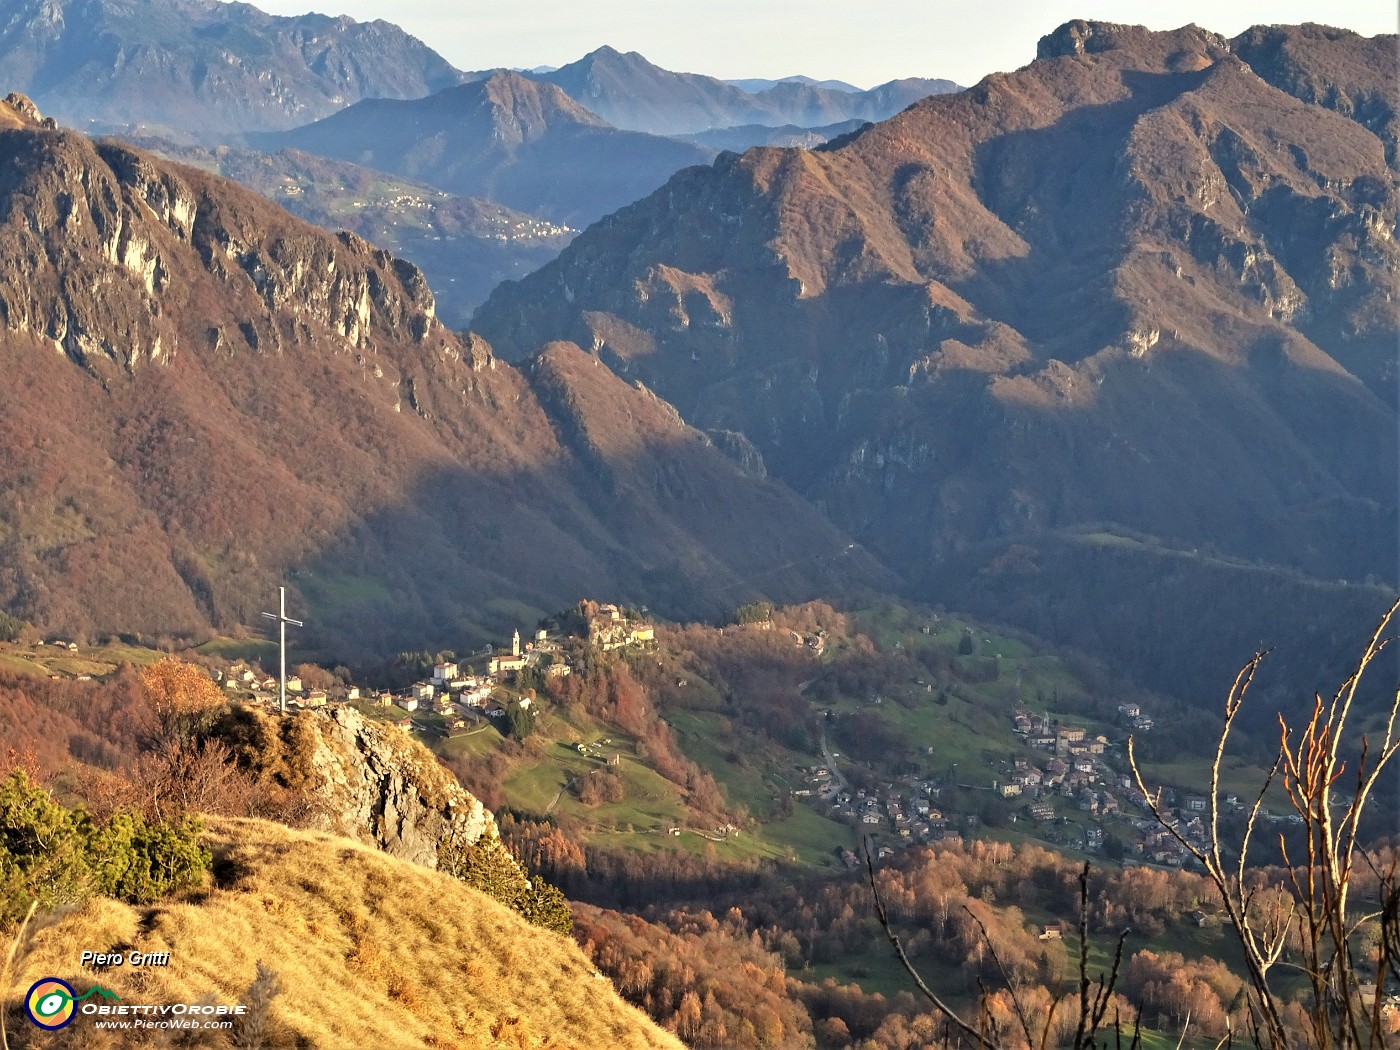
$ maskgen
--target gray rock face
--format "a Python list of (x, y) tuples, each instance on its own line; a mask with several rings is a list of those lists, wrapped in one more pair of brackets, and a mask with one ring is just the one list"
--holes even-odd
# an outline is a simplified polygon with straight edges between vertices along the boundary
[(178, 0), (20, 0), (0, 9), (0, 82), (33, 95), (39, 105), (64, 121), (87, 129), (112, 130), (142, 125), (198, 140), (216, 140), (247, 131), (290, 127), (323, 117), (363, 98), (418, 98), (461, 81), (463, 75), (425, 44), (385, 21), (361, 22), (312, 14), (288, 18), (266, 14), (249, 5)]
[(430, 752), (396, 728), (372, 721), (352, 709), (342, 707), (317, 715), (312, 724), (318, 738), (311, 762), (321, 781), (319, 792), (327, 803), (323, 829), (356, 838), (400, 858), (435, 870), (439, 865), (439, 850), (446, 845), (469, 845), (498, 834), (494, 816), (439, 765)]
[(705, 432), (716, 447), (737, 464), (742, 472), (750, 477), (762, 480), (768, 477), (766, 465), (760, 452), (750, 439), (740, 432), (726, 429), (710, 429)]
[[(26, 98), (0, 108), (0, 128), (7, 117), (19, 126), (0, 143), (0, 159), (23, 173), (10, 190), (11, 207), (24, 221), (12, 222), (0, 242), (0, 254), (18, 264), (0, 269), (0, 327), (16, 333), (33, 332), (94, 374), (134, 373), (146, 362), (167, 363), (190, 339), (229, 353), (241, 344), (254, 353), (275, 353), (331, 338), (344, 351), (373, 353), (386, 337), (416, 344), (441, 331), (432, 294), (420, 271), (349, 232), (330, 238), (294, 222), (250, 194), (229, 194), (225, 183), (156, 162), (151, 156), (110, 141), (95, 143), (69, 132), (45, 130)], [(189, 303), (211, 293), (199, 285), (211, 277), (219, 287), (216, 296), (229, 303), (242, 296), (238, 324), (209, 325), (203, 334), (177, 322)]]

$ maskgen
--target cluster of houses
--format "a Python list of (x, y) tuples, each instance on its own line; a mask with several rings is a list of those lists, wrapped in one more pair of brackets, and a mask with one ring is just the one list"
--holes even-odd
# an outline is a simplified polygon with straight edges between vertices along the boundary
[[(408, 714), (394, 720), (401, 728), (414, 729), (414, 715), (435, 714), (442, 719), (448, 737), (466, 732), (486, 719), (505, 717), (511, 699), (527, 710), (533, 702), (528, 694), (514, 695), (506, 688), (518, 682), (521, 671), (534, 668), (544, 679), (572, 674), (568, 651), (562, 640), (541, 627), (524, 643), (519, 629), (515, 630), (509, 645), (475, 662), (444, 661), (434, 665), (430, 678), (425, 678), (400, 691), (363, 690), (353, 685), (333, 689), (305, 688), (299, 677), (289, 676), (286, 682), (289, 709), (313, 709), (337, 703), (356, 702), (373, 707), (395, 709)], [(601, 605), (587, 624), (587, 642), (606, 651), (655, 639), (653, 625), (631, 620), (615, 605)], [(225, 671), (215, 673), (215, 681), (275, 708), (281, 699), (277, 678), (241, 661)]]
[[(1000, 798), (1023, 800), (1024, 806), (1009, 818), (1045, 825), (1055, 822), (1072, 825), (1077, 844), (1092, 852), (1104, 848), (1107, 822), (1117, 822), (1134, 832), (1129, 835), (1131, 855), (1142, 862), (1179, 867), (1187, 862), (1189, 851), (1147, 811), (1147, 803), (1128, 774), (1113, 767), (1114, 744), (1106, 736), (1018, 707), (1012, 714), (1013, 728), (1026, 750), (1010, 757), (1006, 775), (993, 781), (990, 791)], [(825, 764), (808, 768), (792, 795), (825, 802), (830, 816), (885, 839), (892, 846), (933, 841), (959, 831), (959, 816), (945, 815), (939, 808), (940, 781), (907, 776), (874, 791), (852, 790)], [(1168, 791), (1162, 804), (1172, 828), (1193, 844), (1205, 843), (1207, 798), (1189, 794), (1179, 800)], [(1135, 703), (1119, 705), (1121, 720), (1140, 732), (1152, 729), (1152, 722)], [(1239, 805), (1233, 795), (1223, 798), (1227, 808)]]
[(1015, 731), (1027, 748), (1047, 753), (1052, 757), (1037, 761), (1025, 756), (1013, 756), (1011, 773), (1006, 779), (993, 782), (993, 789), (1003, 798), (1027, 798), (1024, 815), (1035, 822), (1043, 823), (1055, 819), (1056, 809), (1049, 799), (1058, 798), (1073, 800), (1079, 810), (1092, 818), (1109, 817), (1119, 814), (1123, 806), (1114, 792), (1130, 783), (1115, 774), (1106, 757), (1112, 743), (1102, 734), (1091, 736), (1084, 727), (1059, 723), (1048, 716), (1017, 708), (1012, 717)]
[(1154, 726), (1153, 720), (1142, 712), (1140, 705), (1133, 703), (1118, 704), (1117, 710), (1120, 716), (1134, 729), (1142, 732), (1151, 731)]
[[(434, 713), (443, 718), (449, 737), (473, 727), (484, 718), (499, 718), (506, 714), (506, 706), (493, 692), (504, 674), (494, 666), (499, 656), (491, 656), (492, 668), (485, 674), (474, 674), (470, 668), (455, 661), (445, 661), (434, 666), (431, 680), (419, 680), (401, 694), (383, 693), (372, 701), (383, 707), (394, 707), (410, 713)], [(518, 630), (515, 634), (510, 659), (521, 658)], [(413, 718), (400, 718), (397, 723), (404, 728), (412, 728)], [(532, 701), (526, 696), (520, 698), (521, 706), (528, 708)]]
[[(1157, 820), (1132, 777), (1112, 765), (1113, 744), (1103, 735), (1090, 736), (1087, 731), (1019, 708), (1013, 715), (1015, 730), (1027, 748), (1053, 755), (1043, 760), (1014, 756), (1011, 776), (993, 785), (1004, 798), (1026, 797), (1022, 815), (1035, 823), (1048, 823), (1063, 815), (1070, 803), (1089, 821), (1084, 827), (1082, 845), (1090, 851), (1104, 847), (1105, 821), (1116, 820), (1131, 830), (1128, 852), (1138, 860), (1176, 868), (1187, 863), (1191, 855), (1176, 835), (1201, 848), (1207, 844), (1209, 797), (1188, 793), (1178, 799), (1176, 792), (1165, 788), (1158, 804), (1168, 828)], [(1154, 723), (1135, 702), (1117, 705), (1120, 722), (1138, 732), (1152, 731)], [(1222, 807), (1239, 810), (1240, 802), (1234, 794), (1222, 796)], [(1133, 812), (1125, 811), (1124, 800), (1133, 807)]]
[[(1053, 756), (1040, 760), (1022, 756), (1014, 756), (1011, 776), (993, 785), (1003, 798), (1026, 797), (1021, 816), (1041, 825), (1058, 819), (1070, 805), (1089, 820), (1083, 829), (1083, 847), (1092, 851), (1104, 847), (1104, 820), (1125, 818), (1139, 832), (1132, 846), (1135, 854), (1153, 862), (1178, 866), (1185, 861), (1186, 851), (1152, 819), (1127, 819), (1120, 796), (1142, 808), (1146, 806), (1131, 777), (1113, 767), (1109, 757), (1114, 745), (1104, 734), (1090, 735), (1085, 728), (1059, 722), (1019, 707), (1012, 715), (1014, 729), (1027, 748)], [(1135, 702), (1118, 705), (1119, 717), (1138, 731), (1150, 731), (1153, 723)], [(1199, 821), (1186, 823), (1195, 833)]]
[[(213, 672), (214, 681), (229, 692), (249, 694), (256, 700), (275, 707), (281, 701), (278, 677), (267, 675), (255, 665), (239, 662), (225, 670)], [(291, 675), (285, 680), (289, 708), (322, 708), (332, 703), (361, 700), (362, 692), (359, 687), (351, 685), (329, 690), (322, 688), (306, 688), (299, 676)]]
[(828, 814), (831, 818), (854, 825), (866, 832), (889, 831), (898, 839), (910, 843), (934, 841), (950, 833), (948, 821), (936, 804), (942, 789), (934, 779), (904, 778), (877, 790), (848, 788), (832, 775), (825, 765), (816, 765), (808, 771), (801, 786), (793, 790), (793, 795), (799, 797), (817, 796), (828, 805)]

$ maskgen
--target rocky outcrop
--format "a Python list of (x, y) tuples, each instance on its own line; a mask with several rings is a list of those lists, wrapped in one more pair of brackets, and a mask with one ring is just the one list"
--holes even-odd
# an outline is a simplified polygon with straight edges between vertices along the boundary
[(762, 480), (768, 477), (767, 469), (761, 454), (755, 445), (743, 434), (737, 431), (722, 429), (712, 429), (705, 432), (715, 446), (738, 465), (741, 471), (747, 476)]
[(270, 229), (264, 209), (248, 206), (249, 198), (229, 198), (197, 173), (163, 165), (141, 151), (52, 129), (23, 96), (10, 96), (16, 133), (0, 145), (0, 154), (28, 175), (4, 203), (10, 222), (0, 239), (4, 257), (18, 264), (0, 268), (0, 324), (14, 333), (34, 333), (92, 372), (134, 371), (145, 361), (166, 362), (180, 349), (182, 332), (172, 316), (196, 296), (188, 249), (193, 248), (205, 274), (224, 287), (227, 300), (248, 295), (254, 310), (241, 310), (235, 323), (210, 324), (207, 342), (219, 349), (238, 342), (261, 353), (309, 343), (329, 333), (347, 349), (368, 350), (386, 336), (420, 343), (438, 328), (432, 295), (419, 270), (349, 233), (332, 239), (309, 229)]
[(309, 759), (318, 781), (315, 792), (323, 803), (325, 829), (370, 843), (389, 854), (428, 868), (439, 868), (439, 849), (474, 845), (483, 838), (499, 837), (494, 816), (447, 772), (426, 749), (397, 728), (369, 720), (351, 708), (342, 707), (310, 716), (309, 728), (315, 738)]

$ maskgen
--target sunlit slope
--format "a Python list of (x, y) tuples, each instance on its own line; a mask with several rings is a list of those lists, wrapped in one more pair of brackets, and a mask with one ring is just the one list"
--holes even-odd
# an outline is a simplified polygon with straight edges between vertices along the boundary
[[(275, 972), (283, 988), (271, 1004), (271, 1046), (411, 1048), (424, 1047), (674, 1048), (682, 1045), (621, 1000), (570, 940), (532, 926), (493, 900), (450, 877), (402, 862), (342, 838), (302, 832), (263, 821), (211, 819), (209, 837), (215, 856), (213, 885), (204, 897), (142, 910), (98, 899), (41, 932), (14, 985), (22, 990), (42, 976), (61, 976), (81, 993), (98, 983), (132, 1004), (191, 1003), (209, 995), (225, 1005), (243, 1001), (260, 961)], [(77, 966), (82, 951), (170, 952), (168, 967), (122, 967), (99, 974)], [(87, 1045), (94, 1035), (92, 1018), (80, 1017), (55, 1040), (56, 1045)], [(106, 1046), (150, 1046), (151, 1033), (135, 1032)]]

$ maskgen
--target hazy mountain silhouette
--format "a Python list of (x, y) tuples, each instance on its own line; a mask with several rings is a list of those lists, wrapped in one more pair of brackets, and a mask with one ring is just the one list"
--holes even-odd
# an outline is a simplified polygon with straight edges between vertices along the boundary
[(463, 75), (423, 43), (384, 20), (365, 23), (313, 14), (291, 17), (271, 16), (250, 5), (189, 0), (6, 0), (0, 7), (0, 85), (30, 94), (44, 111), (78, 128), (105, 131), (137, 128), (215, 141), (242, 131), (290, 127), (312, 121), (366, 97), (413, 98), (462, 82)]
[(522, 210), (575, 224), (590, 221), (651, 191), (679, 168), (707, 161), (715, 151), (666, 138), (615, 129), (555, 87), (504, 69), (485, 78), (412, 101), (366, 100), (312, 125), (285, 132), (249, 137), (252, 144), (265, 149), (295, 148), (406, 176), (458, 194), (482, 197)]

